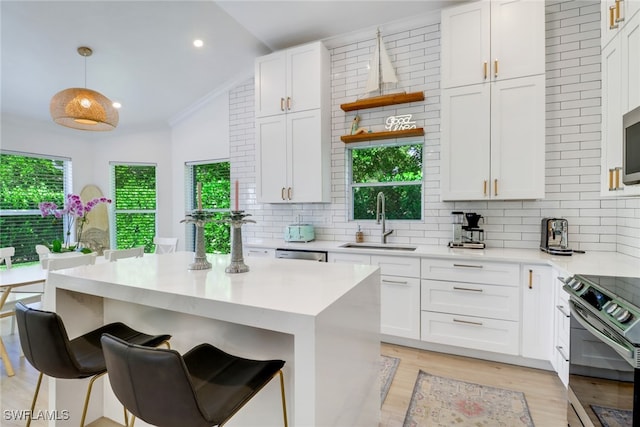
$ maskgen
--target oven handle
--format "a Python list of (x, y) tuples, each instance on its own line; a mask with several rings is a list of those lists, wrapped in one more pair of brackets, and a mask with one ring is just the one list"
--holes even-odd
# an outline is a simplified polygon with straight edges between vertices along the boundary
[(583, 316), (579, 309), (575, 308), (575, 303), (570, 300), (570, 309), (571, 313), (574, 317), (583, 327), (609, 346), (627, 361), (632, 367), (637, 367), (636, 361), (634, 358), (634, 351), (615, 341), (610, 338), (591, 325), (587, 319)]

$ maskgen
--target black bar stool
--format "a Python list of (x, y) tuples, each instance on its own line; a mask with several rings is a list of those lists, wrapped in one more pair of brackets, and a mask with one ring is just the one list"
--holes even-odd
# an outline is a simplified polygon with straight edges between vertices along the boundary
[[(222, 426), (270, 381), (276, 374), (280, 376), (282, 407), (285, 427), (287, 421), (283, 374), (281, 369), (286, 362), (279, 360), (261, 361), (241, 358), (226, 353), (209, 344), (200, 344), (181, 356), (176, 350), (150, 348), (129, 343), (121, 339), (105, 334), (101, 339), (112, 389), (119, 400), (133, 415), (150, 424), (162, 427), (191, 427)], [(129, 426), (133, 426), (134, 418)]]
[[(43, 375), (44, 374), (54, 378), (77, 379), (92, 377), (88, 386), (80, 426), (84, 426), (85, 419), (93, 383), (107, 371), (100, 339), (103, 333), (108, 333), (128, 342), (150, 346), (156, 346), (169, 341), (171, 335), (148, 335), (135, 330), (122, 323), (112, 323), (101, 327), (73, 339), (69, 340), (64, 324), (60, 316), (53, 312), (39, 310), (28, 307), (18, 301), (15, 308), (16, 317), (21, 345), (24, 355), (33, 367), (40, 372), (31, 408), (33, 414)], [(128, 422), (127, 416), (125, 408), (125, 422)], [(30, 426), (30, 417), (26, 425)]]

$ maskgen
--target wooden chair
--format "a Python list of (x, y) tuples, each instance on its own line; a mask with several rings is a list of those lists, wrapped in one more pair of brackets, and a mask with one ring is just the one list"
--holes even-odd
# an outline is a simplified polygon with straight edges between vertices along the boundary
[(136, 257), (136, 258), (144, 256), (144, 246), (140, 246), (135, 248), (125, 249), (104, 250), (104, 256), (106, 260), (111, 262), (116, 261), (119, 259)]
[(48, 257), (46, 264), (47, 264), (46, 269), (50, 271), (58, 270), (68, 268), (87, 265), (91, 265), (95, 264), (96, 257), (95, 253), (88, 254), (76, 253), (72, 253), (66, 254), (66, 253), (62, 256)]
[(2, 247), (4, 248), (0, 248), (0, 265), (3, 261), (8, 269), (12, 267), (12, 258), (15, 254), (15, 248), (13, 247)]
[(177, 250), (178, 238), (172, 238), (154, 237), (153, 242), (155, 245), (155, 254), (161, 254), (172, 253)]

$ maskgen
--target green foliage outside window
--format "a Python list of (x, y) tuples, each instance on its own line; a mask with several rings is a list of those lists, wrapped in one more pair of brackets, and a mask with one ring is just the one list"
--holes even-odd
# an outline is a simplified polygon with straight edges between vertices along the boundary
[(115, 184), (114, 199), (116, 228), (115, 232), (116, 244), (116, 249), (124, 249), (145, 245), (145, 252), (149, 253), (154, 251), (153, 239), (156, 234), (156, 202), (157, 198), (156, 181), (156, 167), (143, 165), (114, 165)]
[(62, 220), (53, 221), (51, 217), (42, 218), (38, 206), (40, 202), (53, 201), (60, 206), (64, 205), (65, 189), (65, 160), (59, 159), (52, 159), (15, 154), (1, 153), (0, 158), (0, 208), (3, 212), (0, 216), (0, 247), (15, 246), (14, 264), (37, 261), (38, 257), (35, 251), (35, 244), (48, 244), (54, 240), (63, 238), (64, 233)]
[[(207, 211), (218, 212), (215, 217), (218, 219), (228, 218), (228, 212), (230, 208), (230, 162), (215, 162), (217, 163), (199, 164), (193, 166), (193, 189), (192, 200), (195, 202), (191, 209), (196, 209), (197, 198), (196, 191), (196, 186), (199, 181), (202, 185), (202, 208)], [(212, 222), (205, 225), (204, 231), (205, 245), (205, 252), (224, 254), (230, 253), (230, 228), (229, 224)]]
[(413, 220), (422, 218), (422, 188), (423, 146), (418, 144), (395, 146), (379, 146), (351, 149), (351, 192), (353, 204), (353, 219), (375, 219), (377, 195), (381, 191), (385, 194), (386, 219), (404, 219)]

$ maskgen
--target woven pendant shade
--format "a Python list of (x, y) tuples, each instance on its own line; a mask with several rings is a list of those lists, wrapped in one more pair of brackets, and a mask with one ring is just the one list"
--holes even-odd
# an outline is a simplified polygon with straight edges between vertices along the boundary
[(51, 116), (56, 123), (67, 127), (81, 130), (96, 131), (109, 131), (114, 129), (118, 125), (119, 117), (117, 109), (113, 107), (113, 103), (106, 97), (98, 92), (86, 88), (86, 58), (92, 55), (93, 51), (90, 47), (82, 46), (77, 49), (78, 54), (85, 58), (85, 88), (71, 88), (63, 90), (54, 95), (50, 103), (50, 112)]
[(60, 125), (76, 129), (95, 131), (106, 131), (113, 130), (118, 124), (119, 118), (118, 111), (112, 106), (112, 102), (106, 97), (98, 92), (84, 88), (70, 88), (59, 92), (53, 96), (50, 105), (50, 112), (54, 121)]

